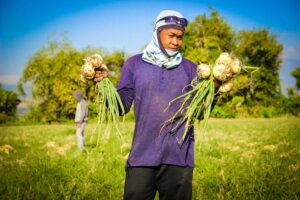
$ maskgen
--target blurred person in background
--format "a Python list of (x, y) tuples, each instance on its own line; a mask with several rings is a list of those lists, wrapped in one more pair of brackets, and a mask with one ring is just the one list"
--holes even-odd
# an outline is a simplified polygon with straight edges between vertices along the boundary
[(81, 149), (83, 148), (85, 144), (84, 135), (84, 130), (88, 120), (88, 105), (86, 100), (85, 100), (81, 91), (76, 91), (74, 94), (75, 97), (77, 101), (76, 111), (75, 118), (76, 129), (77, 141), (78, 148)]

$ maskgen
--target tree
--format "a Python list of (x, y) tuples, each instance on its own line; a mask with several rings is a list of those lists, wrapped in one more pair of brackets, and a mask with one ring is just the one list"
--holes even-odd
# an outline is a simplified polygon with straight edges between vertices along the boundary
[(252, 84), (251, 87), (246, 87), (250, 90), (242, 89), (244, 90), (243, 94), (245, 98), (248, 105), (258, 104), (262, 104), (264, 106), (274, 105), (280, 96), (281, 92), (280, 87), (279, 72), (282, 61), (281, 56), (283, 50), (283, 46), (276, 41), (276, 35), (272, 34), (271, 35), (267, 29), (263, 29), (259, 30), (243, 30), (239, 32), (237, 36), (238, 44), (235, 52), (242, 57), (245, 64), (247, 65), (259, 67), (259, 71), (251, 78), (254, 78), (248, 82)]
[(104, 61), (105, 64), (107, 65), (110, 72), (110, 80), (115, 84), (117, 84), (120, 78), (120, 70), (123, 65), (123, 64), (125, 61), (125, 53), (122, 51), (116, 51), (109, 55), (106, 55), (103, 57)]
[(291, 113), (296, 116), (300, 116), (300, 67), (296, 67), (290, 74), (296, 79), (296, 84), (295, 89), (296, 87), (296, 93), (294, 89), (295, 88), (288, 88), (288, 93), (287, 108), (289, 113)]
[[(23, 85), (27, 82), (31, 82), (33, 100), (30, 113), (31, 118), (36, 120), (49, 122), (64, 119), (73, 119), (76, 107), (76, 101), (73, 95), (76, 90), (80, 90), (84, 92), (90, 102), (93, 102), (96, 95), (93, 81), (86, 84), (80, 81), (80, 70), (85, 57), (94, 53), (99, 53), (104, 57), (104, 61), (112, 72), (114, 82), (118, 77), (118, 73), (113, 71), (118, 71), (124, 61), (124, 53), (117, 51), (110, 55), (107, 54), (105, 50), (88, 46), (81, 51), (74, 49), (68, 41), (64, 40), (65, 41), (49, 41), (48, 45), (43, 47), (30, 58), (25, 68), (18, 85), (19, 91), (24, 94)], [(93, 103), (90, 103), (91, 115), (95, 109), (93, 107)]]
[(48, 47), (43, 47), (30, 58), (26, 66), (22, 76), (19, 82), (19, 88), (22, 93), (22, 85), (26, 82), (31, 82), (32, 86), (33, 103), (32, 105), (31, 114), (39, 121), (46, 121), (50, 122), (53, 120), (57, 120), (63, 117), (70, 118), (74, 115), (75, 108), (74, 106), (76, 102), (73, 96), (74, 91), (82, 88), (79, 77), (81, 63), (84, 56), (71, 47), (69, 43), (65, 41), (61, 42), (53, 41), (49, 41)]
[(1, 83), (0, 85), (0, 123), (6, 123), (4, 122), (15, 120), (16, 118), (17, 105), (20, 103), (20, 99), (19, 101), (18, 96), (15, 92), (3, 89)]
[(207, 17), (205, 14), (201, 16), (197, 16), (194, 21), (190, 22), (185, 32), (184, 41), (183, 45), (181, 50), (184, 56), (190, 59), (196, 63), (204, 62), (205, 63), (210, 63), (216, 59), (218, 55), (222, 52), (231, 52), (235, 44), (234, 37), (234, 32), (232, 28), (227, 24), (223, 17), (220, 16), (217, 11), (211, 9), (210, 17)]
[(290, 74), (296, 79), (296, 88), (299, 92), (300, 88), (300, 66), (296, 67)]
[(242, 104), (248, 107), (255, 106), (266, 106), (275, 105), (281, 94), (279, 76), (279, 71), (281, 62), (282, 45), (276, 41), (276, 35), (270, 34), (267, 29), (255, 30), (243, 30), (236, 32), (215, 10), (211, 10), (209, 18), (205, 15), (198, 16), (190, 23), (185, 32), (184, 43), (182, 47), (183, 55), (195, 62), (197, 65), (201, 62), (212, 64), (221, 52), (226, 52), (233, 53), (241, 59), (245, 65), (254, 66), (259, 68), (259, 72), (255, 73), (251, 78), (251, 73), (243, 71), (234, 81), (234, 89), (228, 93), (222, 95), (218, 102), (218, 106), (220, 106), (225, 110), (233, 110), (241, 107)]

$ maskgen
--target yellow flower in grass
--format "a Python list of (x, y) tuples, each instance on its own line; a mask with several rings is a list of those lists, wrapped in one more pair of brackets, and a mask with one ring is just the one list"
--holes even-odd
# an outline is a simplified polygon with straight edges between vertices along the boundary
[(15, 150), (11, 145), (10, 145), (6, 144), (2, 146), (0, 146), (0, 152), (5, 152), (3, 153), (9, 154), (16, 151)]

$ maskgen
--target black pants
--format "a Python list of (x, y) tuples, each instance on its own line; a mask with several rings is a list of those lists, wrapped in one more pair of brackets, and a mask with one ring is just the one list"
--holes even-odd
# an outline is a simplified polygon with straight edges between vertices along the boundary
[(192, 200), (192, 184), (193, 168), (189, 167), (182, 167), (170, 165), (161, 165), (157, 167), (130, 167), (126, 168), (126, 177), (124, 189), (124, 200), (153, 200), (155, 197), (157, 191), (158, 191), (160, 200)]

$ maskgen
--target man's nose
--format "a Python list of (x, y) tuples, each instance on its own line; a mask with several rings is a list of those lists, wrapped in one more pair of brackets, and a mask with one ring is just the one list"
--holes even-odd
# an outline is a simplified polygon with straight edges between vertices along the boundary
[(172, 43), (174, 46), (178, 46), (179, 43), (177, 38), (173, 38)]

